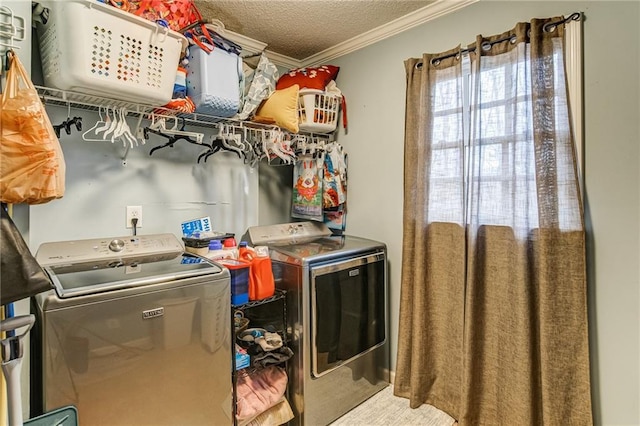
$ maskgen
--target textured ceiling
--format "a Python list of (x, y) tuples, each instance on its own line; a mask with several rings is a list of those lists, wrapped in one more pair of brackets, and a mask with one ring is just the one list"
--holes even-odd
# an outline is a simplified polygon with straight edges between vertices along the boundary
[(298, 60), (302, 60), (387, 23), (428, 5), (434, 1), (412, 0), (304, 0), (272, 1), (244, 0), (196, 0), (196, 4), (204, 19), (217, 19), (223, 22), (225, 28), (253, 39), (266, 43), (268, 50)]

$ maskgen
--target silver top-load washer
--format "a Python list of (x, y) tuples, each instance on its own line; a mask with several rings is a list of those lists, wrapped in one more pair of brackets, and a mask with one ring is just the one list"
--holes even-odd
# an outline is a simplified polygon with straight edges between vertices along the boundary
[(323, 223), (309, 222), (295, 222), (249, 228), (244, 238), (254, 245), (265, 245), (269, 247), (277, 287), (287, 291), (287, 323), (290, 345), (295, 354), (289, 363), (289, 393), (295, 415), (294, 424), (314, 425), (329, 424), (389, 384), (388, 303), (386, 245), (378, 241), (347, 235), (331, 237), (331, 232)]
[(51, 278), (55, 289), (36, 296), (34, 306), (39, 322), (32, 343), (39, 356), (32, 357), (32, 416), (63, 406), (73, 405), (78, 409), (79, 424), (107, 424), (118, 425), (233, 424), (231, 373), (232, 369), (230, 297), (229, 271), (203, 258), (185, 253), (181, 243), (172, 233), (45, 243), (40, 246), (36, 258)]

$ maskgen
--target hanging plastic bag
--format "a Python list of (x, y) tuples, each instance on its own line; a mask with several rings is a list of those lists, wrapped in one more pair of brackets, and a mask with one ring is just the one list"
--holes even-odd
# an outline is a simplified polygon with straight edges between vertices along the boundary
[(63, 154), (53, 127), (35, 88), (16, 54), (10, 50), (8, 55), (10, 62), (5, 91), (2, 95), (0, 154), (0, 201), (7, 203), (17, 203), (40, 204), (63, 196), (65, 188), (65, 166)]

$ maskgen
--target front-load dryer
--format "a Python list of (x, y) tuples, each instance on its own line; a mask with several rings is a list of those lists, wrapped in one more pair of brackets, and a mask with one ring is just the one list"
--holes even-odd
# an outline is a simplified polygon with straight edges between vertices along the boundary
[(289, 363), (289, 395), (295, 415), (294, 424), (311, 425), (322, 425), (330, 423), (389, 385), (390, 363), (389, 358), (387, 266), (386, 244), (353, 236), (331, 236), (331, 231), (323, 224), (309, 221), (249, 228), (245, 237), (254, 245), (265, 245), (269, 247), (277, 289), (286, 290), (288, 339), (294, 354)]

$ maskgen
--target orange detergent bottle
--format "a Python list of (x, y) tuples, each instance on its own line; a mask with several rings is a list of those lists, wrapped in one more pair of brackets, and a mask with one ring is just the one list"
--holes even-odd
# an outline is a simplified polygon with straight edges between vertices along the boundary
[(269, 258), (268, 248), (263, 246), (254, 248), (249, 247), (245, 241), (239, 243), (238, 252), (239, 259), (251, 262), (249, 281), (249, 300), (260, 300), (274, 295), (275, 291), (275, 285), (270, 256)]

